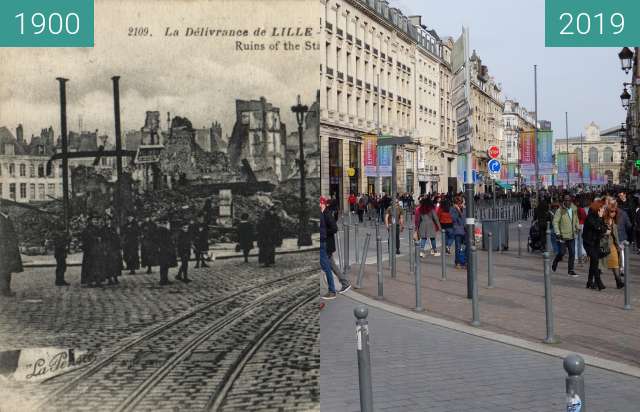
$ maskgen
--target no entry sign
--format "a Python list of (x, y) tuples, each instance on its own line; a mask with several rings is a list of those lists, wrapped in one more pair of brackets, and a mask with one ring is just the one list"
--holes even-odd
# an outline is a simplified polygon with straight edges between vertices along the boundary
[(491, 159), (494, 159), (500, 156), (500, 148), (497, 146), (491, 146), (488, 150), (488, 154)]

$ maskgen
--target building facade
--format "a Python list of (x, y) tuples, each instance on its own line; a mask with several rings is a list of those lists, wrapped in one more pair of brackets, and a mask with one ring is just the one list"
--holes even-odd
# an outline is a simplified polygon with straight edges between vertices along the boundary
[(516, 190), (520, 189), (519, 179), (520, 173), (520, 133), (533, 131), (535, 128), (535, 115), (522, 106), (516, 101), (508, 98), (504, 103), (504, 108), (502, 118), (502, 123), (504, 142), (501, 147), (501, 159), (504, 165), (508, 167), (509, 163), (515, 165), (516, 181)]
[(25, 142), (21, 124), (16, 129), (16, 137), (7, 127), (0, 127), (0, 198), (22, 203), (46, 201), (62, 197), (62, 175), (59, 162), (54, 162), (50, 175), (45, 174), (47, 162), (54, 151), (53, 128), (43, 129), (41, 136), (33, 136), (29, 142)]
[[(605, 176), (605, 183), (615, 185), (620, 184), (620, 177), (623, 170), (622, 166), (623, 162), (623, 152), (621, 149), (621, 142), (624, 136), (624, 132), (621, 126), (611, 128), (603, 130), (594, 122), (586, 126), (584, 135), (566, 138), (557, 138), (554, 143), (554, 153), (556, 156), (560, 153), (566, 153), (568, 148), (569, 154), (575, 153), (580, 164), (588, 164), (593, 175), (597, 174), (601, 176)], [(575, 186), (579, 184), (589, 185), (595, 183), (591, 181), (591, 176), (583, 175), (576, 181), (569, 181), (570, 186)]]

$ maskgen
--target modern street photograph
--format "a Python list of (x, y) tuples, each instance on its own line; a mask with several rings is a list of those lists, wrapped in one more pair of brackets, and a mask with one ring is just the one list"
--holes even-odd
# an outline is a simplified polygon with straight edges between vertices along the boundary
[[(567, 34), (578, 31), (581, 39), (554, 38), (551, 1), (511, 2), (464, 0), (450, 4), (428, 0), (322, 0), (320, 129), (321, 161), (320, 193), (321, 327), (320, 405), (322, 411), (451, 411), (639, 411), (640, 399), (640, 108), (640, 49), (630, 44), (589, 41), (586, 26), (597, 29), (597, 11), (566, 12)], [(608, 29), (621, 33), (632, 17), (621, 9), (599, 15)]]
[(95, 45), (91, 48), (0, 49), (0, 367), (0, 411), (319, 411), (320, 365), (318, 291), (320, 275), (318, 199), (320, 195), (318, 52), (319, 9), (314, 1), (95, 0)]

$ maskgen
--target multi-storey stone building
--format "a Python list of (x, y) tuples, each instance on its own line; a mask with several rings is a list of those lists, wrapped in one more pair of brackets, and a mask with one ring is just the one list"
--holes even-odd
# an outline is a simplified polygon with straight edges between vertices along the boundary
[(519, 146), (520, 133), (535, 130), (535, 117), (534, 113), (529, 111), (515, 100), (507, 99), (504, 103), (504, 109), (502, 117), (502, 123), (504, 143), (501, 147), (501, 159), (504, 166), (508, 167), (509, 163), (515, 165), (516, 182), (516, 188), (519, 189), (520, 161), (520, 144)]
[(366, 176), (363, 165), (365, 153), (364, 136), (368, 134), (392, 136), (410, 136), (413, 142), (398, 149), (396, 162), (398, 174), (397, 187), (399, 192), (409, 191), (415, 193), (447, 190), (447, 178), (455, 175), (455, 134), (450, 97), (450, 45), (446, 47), (436, 33), (423, 25), (420, 16), (405, 17), (399, 9), (391, 7), (387, 0), (321, 0), (323, 29), (321, 77), (321, 122), (320, 135), (322, 162), (321, 190), (325, 194), (335, 195), (344, 207), (344, 201), (350, 192), (358, 193), (382, 191), (390, 193), (391, 177), (383, 177), (377, 182), (375, 176)]

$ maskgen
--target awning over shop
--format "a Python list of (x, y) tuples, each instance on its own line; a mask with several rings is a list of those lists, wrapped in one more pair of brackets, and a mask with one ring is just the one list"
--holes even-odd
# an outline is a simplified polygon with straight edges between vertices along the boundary
[(513, 190), (512, 185), (508, 184), (498, 180), (496, 180), (496, 185), (497, 185), (501, 188), (505, 190)]

